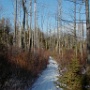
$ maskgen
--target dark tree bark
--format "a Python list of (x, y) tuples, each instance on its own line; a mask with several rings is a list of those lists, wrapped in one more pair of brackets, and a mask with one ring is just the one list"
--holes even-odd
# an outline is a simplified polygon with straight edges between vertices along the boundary
[(17, 32), (17, 0), (15, 0), (15, 12), (14, 25), (14, 44), (16, 47), (17, 38), (17, 34), (16, 36)]
[(86, 22), (87, 34), (87, 63), (90, 64), (90, 27), (89, 14), (89, 0), (87, 0), (85, 1), (86, 13)]
[(22, 35), (22, 39), (21, 37), (22, 41), (22, 49), (26, 48), (25, 47), (25, 23), (26, 13), (27, 9), (26, 11), (26, 5), (25, 7), (26, 0), (22, 0), (23, 13), (23, 24)]

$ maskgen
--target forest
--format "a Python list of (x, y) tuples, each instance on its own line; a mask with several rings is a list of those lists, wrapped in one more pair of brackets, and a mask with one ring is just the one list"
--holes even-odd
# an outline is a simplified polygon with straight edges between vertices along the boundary
[[(0, 7), (0, 90), (90, 90), (90, 0), (1, 0)], [(43, 83), (42, 77), (44, 78), (45, 82), (50, 80), (50, 83), (44, 85), (42, 84), (38, 87), (36, 88), (32, 88), (36, 85), (35, 83), (39, 83)], [(52, 78), (48, 78), (51, 74)], [(55, 77), (55, 81), (51, 79)], [(48, 77), (45, 79), (46, 75)]]

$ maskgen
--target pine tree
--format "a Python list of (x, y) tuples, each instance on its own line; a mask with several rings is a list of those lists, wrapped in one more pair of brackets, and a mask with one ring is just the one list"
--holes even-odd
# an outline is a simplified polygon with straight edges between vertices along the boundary
[(67, 71), (59, 78), (60, 86), (59, 84), (60, 88), (63, 88), (63, 90), (83, 90), (82, 86), (83, 88), (82, 84), (83, 76), (80, 75), (80, 67), (79, 60), (76, 59), (78, 58), (73, 58), (71, 62), (68, 66)]

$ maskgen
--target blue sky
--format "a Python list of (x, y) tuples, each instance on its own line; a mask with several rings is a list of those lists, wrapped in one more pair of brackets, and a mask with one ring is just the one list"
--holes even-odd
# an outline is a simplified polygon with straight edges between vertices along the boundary
[(12, 2), (14, 0), (0, 0), (1, 1), (0, 4), (1, 5), (3, 9), (0, 14), (4, 17), (7, 17), (12, 18), (13, 14), (13, 7), (14, 9)]
[[(41, 15), (43, 14), (45, 16), (44, 21), (44, 30), (46, 30), (47, 25), (47, 21), (49, 22), (49, 26), (51, 26), (51, 29), (56, 27), (55, 14), (57, 10), (57, 0), (37, 0), (38, 6), (37, 5), (38, 9), (38, 24), (40, 28), (41, 26)], [(0, 0), (1, 1), (0, 5), (3, 7), (3, 11), (0, 12), (0, 16), (1, 16), (5, 17), (10, 18), (11, 22), (13, 22), (14, 18), (14, 8), (13, 4), (15, 3), (12, 3), (16, 0)], [(62, 14), (62, 18), (66, 20), (72, 20), (72, 17), (70, 17), (74, 14), (72, 13), (73, 5), (73, 4), (67, 1), (63, 0), (62, 1), (62, 9), (63, 13)], [(81, 13), (85, 13), (85, 11), (84, 4), (81, 11)], [(85, 20), (85, 14), (81, 14), (81, 19)], [(45, 8), (42, 8), (42, 6), (44, 3)], [(77, 19), (79, 19), (78, 16), (79, 16), (77, 13)], [(78, 4), (77, 6), (77, 11), (78, 9)], [(50, 14), (50, 16), (47, 15)], [(47, 19), (48, 16), (48, 20)]]

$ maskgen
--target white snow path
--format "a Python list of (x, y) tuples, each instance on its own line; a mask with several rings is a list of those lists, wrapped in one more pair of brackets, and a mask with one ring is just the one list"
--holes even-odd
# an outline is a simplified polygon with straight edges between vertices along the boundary
[(54, 82), (57, 80), (57, 76), (59, 75), (58, 70), (58, 65), (56, 61), (54, 61), (50, 56), (49, 61), (49, 63), (46, 69), (45, 69), (37, 80), (32, 87), (32, 89), (27, 89), (30, 90), (63, 90), (61, 89), (57, 89), (56, 86)]

